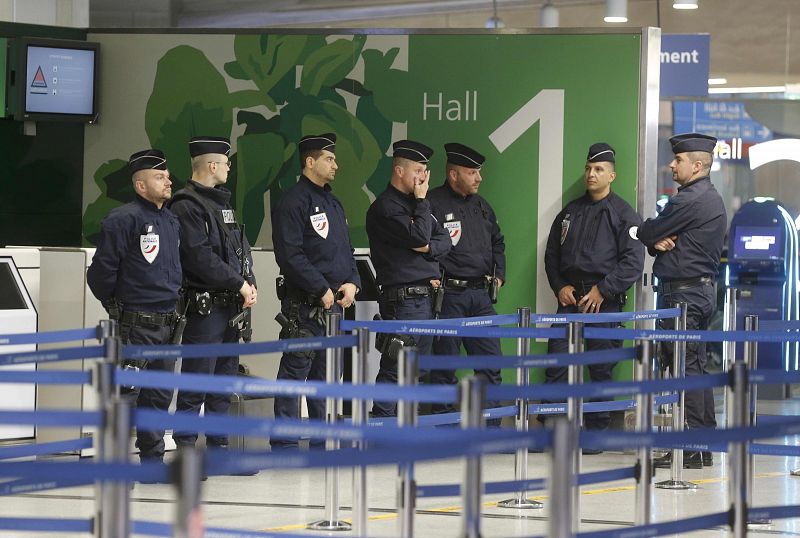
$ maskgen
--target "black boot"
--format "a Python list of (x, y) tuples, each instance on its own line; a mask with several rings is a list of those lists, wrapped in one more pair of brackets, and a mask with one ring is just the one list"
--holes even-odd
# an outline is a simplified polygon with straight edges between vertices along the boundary
[(713, 456), (712, 452), (708, 451), (703, 451), (702, 454), (702, 463), (704, 467), (708, 467), (713, 466)]
[[(683, 469), (702, 469), (703, 465), (703, 460), (700, 452), (696, 451), (684, 451), (683, 464)], [(663, 456), (653, 460), (653, 464), (655, 468), (670, 469), (672, 462), (672, 453), (670, 452)]]

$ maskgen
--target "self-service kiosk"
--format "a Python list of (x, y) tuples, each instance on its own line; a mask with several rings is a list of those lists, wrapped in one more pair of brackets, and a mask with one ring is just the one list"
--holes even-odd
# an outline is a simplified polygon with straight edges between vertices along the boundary
[[(756, 198), (742, 206), (732, 219), (729, 235), (727, 286), (741, 290), (738, 301), (736, 328), (743, 329), (745, 315), (757, 315), (760, 320), (798, 320), (797, 274), (798, 268), (798, 234), (793, 220), (787, 211), (777, 202), (768, 198)], [(758, 344), (758, 367), (790, 371), (798, 368), (798, 343), (763, 343)], [(761, 385), (757, 396), (764, 399), (780, 399), (788, 397), (787, 387), (783, 385)], [(741, 357), (743, 347), (740, 342), (737, 346), (737, 357)]]

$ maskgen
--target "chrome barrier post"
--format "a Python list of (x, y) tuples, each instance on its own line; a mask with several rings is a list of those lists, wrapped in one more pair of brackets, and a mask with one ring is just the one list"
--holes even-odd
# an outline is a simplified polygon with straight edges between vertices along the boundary
[[(342, 531), (352, 529), (351, 524), (339, 519), (339, 469), (335, 467), (326, 467), (325, 472), (325, 519), (311, 523), (306, 527), (310, 530), (329, 531)], [(330, 385), (341, 383), (342, 354), (342, 348), (326, 348), (326, 383)], [(341, 319), (341, 313), (325, 312), (326, 337), (339, 336)], [(325, 404), (326, 423), (332, 425), (337, 423), (339, 400), (333, 397), (326, 397)], [(327, 438), (325, 445), (327, 451), (339, 450), (339, 439)]]
[(577, 477), (573, 472), (571, 454), (580, 450), (574, 428), (566, 419), (559, 417), (555, 422), (553, 433), (553, 441), (550, 454), (551, 458), (549, 486), (550, 492), (550, 510), (548, 538), (571, 538), (574, 534), (574, 520), (580, 520), (579, 516), (574, 515), (572, 503), (574, 499), (573, 490), (577, 488)]
[[(754, 481), (754, 465), (755, 455), (750, 453), (750, 442), (745, 443), (745, 452), (747, 453), (746, 468), (746, 480), (748, 485), (747, 494), (747, 503), (748, 507), (753, 505)], [(758, 365), (757, 350), (758, 343), (755, 341), (748, 341), (744, 343), (743, 355), (743, 359), (748, 371), (756, 370)], [(757, 384), (750, 384), (749, 389), (749, 403), (747, 415), (745, 417), (745, 424), (751, 426), (755, 426), (757, 421)], [(745, 326), (745, 331), (752, 332), (758, 332), (759, 320), (757, 315), (747, 315), (744, 320)], [(764, 526), (773, 523), (768, 518), (756, 519), (748, 517), (747, 522), (748, 526)]]
[[(649, 525), (651, 521), (652, 505), (652, 489), (653, 466), (650, 446), (643, 446), (638, 449), (638, 474), (636, 486), (635, 526)], [(648, 392), (636, 394), (636, 418), (637, 432), (649, 433), (652, 429), (653, 393)], [(650, 366), (650, 362), (652, 358), (652, 342), (648, 340), (639, 341), (634, 374), (637, 382), (645, 382), (650, 381), (652, 372)]]
[[(357, 536), (367, 536), (368, 505), (367, 500), (367, 466), (358, 466), (353, 468), (352, 502), (353, 506), (352, 527)], [(356, 351), (352, 357), (352, 385), (363, 385), (367, 383), (369, 346), (369, 331), (365, 328), (357, 328), (354, 332), (357, 339)], [(368, 420), (367, 399), (352, 399), (352, 425), (357, 426), (367, 425)], [(361, 450), (365, 450), (366, 445), (363, 441), (359, 441), (356, 446)]]
[[(130, 463), (131, 408), (129, 403), (118, 396), (114, 396), (112, 402), (107, 411), (107, 419), (110, 423), (107, 428), (109, 442), (106, 453), (109, 459), (103, 459), (103, 463)], [(107, 498), (101, 528), (101, 534), (102, 538), (115, 537), (129, 537), (131, 532), (130, 511), (130, 488), (126, 482), (117, 481), (107, 485), (105, 493)]]
[[(572, 452), (568, 453), (571, 458), (572, 475), (576, 477), (572, 489), (573, 532), (578, 534), (580, 525), (580, 488), (577, 484), (577, 477), (581, 474), (582, 462), (582, 449), (578, 447)], [(583, 424), (583, 398), (578, 396), (568, 397), (567, 406), (567, 418), (572, 428), (575, 441), (577, 444)], [(568, 353), (575, 354), (583, 352), (584, 348), (584, 324), (580, 322), (570, 322), (568, 326)], [(568, 368), (568, 382), (570, 386), (578, 386), (583, 384), (583, 365), (571, 364)]]
[[(463, 529), (461, 535), (466, 538), (480, 538), (481, 508), (481, 501), (483, 488), (481, 470), (481, 455), (470, 455), (465, 458), (465, 478), (461, 489), (463, 509)], [(483, 414), (483, 407), (485, 399), (485, 385), (480, 378), (472, 376), (462, 379), (460, 386), (461, 429), (473, 429), (482, 428), (484, 423)]]
[[(732, 513), (732, 530), (734, 538), (744, 538), (747, 533), (748, 489), (747, 478), (747, 442), (742, 442), (729, 443), (728, 455), (729, 497)], [(731, 384), (728, 388), (732, 414), (729, 423), (729, 427), (742, 427), (747, 425), (746, 417), (748, 412), (747, 369), (744, 361), (737, 361), (732, 364), (732, 377)]]
[(200, 503), (201, 495), (201, 480), (203, 463), (201, 453), (193, 446), (185, 446), (180, 448), (177, 457), (171, 464), (171, 470), (176, 490), (176, 513), (173, 534), (174, 538), (202, 538), (204, 534), (204, 517), (202, 507)]
[[(540, 502), (527, 499), (527, 491), (518, 491), (513, 498), (508, 499), (498, 502), (497, 506), (503, 508), (526, 509), (541, 509), (544, 505)], [(527, 432), (529, 428), (529, 419), (528, 400), (524, 398), (517, 398), (516, 402), (517, 408), (517, 414), (515, 420), (515, 429), (520, 432)], [(528, 448), (519, 448), (515, 454), (515, 481), (526, 481), (528, 477)], [(529, 307), (521, 307), (517, 309), (519, 318), (518, 327), (523, 328), (530, 328), (531, 311)], [(530, 382), (530, 373), (528, 368), (521, 367), (516, 370), (516, 384), (520, 387), (527, 387)], [(517, 356), (523, 356), (529, 354), (530, 344), (530, 338), (521, 337), (517, 339)]]
[[(723, 322), (723, 331), (735, 331), (737, 327), (737, 315), (739, 292), (738, 288), (727, 288), (725, 298)], [(733, 363), (736, 359), (736, 342), (731, 341), (727, 341), (723, 343), (723, 353), (722, 366), (723, 372), (729, 372)], [(722, 408), (725, 412), (726, 418), (731, 416), (732, 411), (729, 407), (728, 395), (727, 391), (723, 391), (723, 399)]]
[[(413, 538), (414, 532), (414, 520), (416, 504), (416, 483), (414, 477), (414, 462), (398, 465), (398, 512), (400, 519), (400, 537), (405, 538)], [(419, 374), (418, 353), (416, 347), (409, 347), (401, 350), (398, 362), (398, 386), (413, 386), (417, 384)], [(398, 416), (398, 427), (415, 428), (417, 424), (417, 401), (401, 400), (397, 404)]]
[[(684, 454), (683, 449), (674, 448), (670, 451), (672, 455), (670, 473), (671, 479), (656, 483), (656, 488), (679, 490), (696, 489), (697, 485), (683, 480), (682, 475)], [(673, 371), (675, 379), (684, 379), (686, 363), (686, 340), (676, 340), (673, 355)], [(673, 405), (672, 422), (672, 431), (679, 432), (684, 430), (685, 418), (685, 391), (681, 389), (677, 405)], [(676, 330), (685, 331), (687, 326), (687, 303), (683, 302), (678, 304), (681, 311), (680, 315), (676, 320)]]

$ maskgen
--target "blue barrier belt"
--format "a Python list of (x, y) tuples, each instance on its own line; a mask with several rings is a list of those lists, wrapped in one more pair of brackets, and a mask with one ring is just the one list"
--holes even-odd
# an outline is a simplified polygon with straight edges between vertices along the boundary
[(478, 355), (423, 355), (419, 357), (419, 369), (455, 370), (465, 368), (479, 369), (484, 368), (500, 369), (505, 368), (523, 368), (567, 366), (573, 364), (602, 364), (637, 358), (637, 349), (632, 347), (569, 354), (571, 353), (559, 353), (518, 356)]
[(91, 383), (91, 379), (92, 375), (90, 371), (77, 371), (73, 370), (67, 371), (60, 370), (24, 371), (8, 371), (4, 370), (0, 372), (0, 383), (29, 383), (55, 385), (81, 385)]
[(61, 349), (44, 350), (20, 353), (6, 354), (0, 354), (0, 365), (26, 364), (29, 363), (40, 363), (80, 359), (99, 358), (103, 357), (105, 352), (103, 346), (86, 346)]
[(783, 519), (800, 517), (800, 505), (790, 505), (788, 506), (775, 506), (767, 507), (749, 508), (748, 513), (748, 519)]
[(91, 533), (93, 528), (93, 519), (59, 518), (0, 518), (0, 529), (5, 530), (38, 531), (61, 532), (78, 532)]
[[(436, 326), (478, 327), (517, 324), (520, 317), (516, 314), (508, 314), (506, 315), (481, 316), (462, 318), (445, 318), (426, 320), (414, 320), (413, 324), (424, 324)], [(356, 320), (342, 320), (339, 328), (343, 331), (353, 330), (360, 327), (365, 327), (364, 321)], [(394, 325), (398, 326), (409, 322), (406, 320), (377, 320), (389, 327)]]
[(55, 489), (80, 486), (93, 483), (92, 478), (78, 477), (74, 477), (69, 479), (55, 478), (33, 479), (35, 480), (25, 479), (15, 480), (4, 482), (0, 485), (0, 496), (7, 496), (11, 495), (31, 493)]
[(800, 320), (765, 320), (759, 319), (759, 330), (776, 331), (795, 331), (800, 330)]
[(356, 337), (351, 335), (340, 336), (290, 339), (268, 342), (244, 343), (204, 344), (172, 345), (129, 345), (123, 346), (122, 354), (124, 359), (145, 359), (154, 360), (158, 359), (181, 358), (186, 359), (257, 354), (272, 353), (295, 352), (335, 348), (354, 347), (357, 343)]
[(781, 369), (758, 369), (748, 371), (748, 382), (752, 384), (790, 384), (800, 382), (800, 371), (796, 371), (788, 372)]
[(565, 327), (555, 328), (530, 328), (508, 327), (463, 327), (452, 325), (435, 326), (427, 321), (410, 320), (368, 321), (356, 320), (349, 323), (347, 328), (367, 328), (372, 332), (402, 334), (440, 336), (494, 338), (566, 338), (566, 331)]
[(680, 520), (604, 531), (598, 531), (584, 532), (576, 534), (576, 538), (646, 538), (670, 534), (683, 534), (694, 530), (705, 529), (721, 526), (728, 527), (730, 512), (719, 512)]
[(31, 480), (52, 480), (53, 476), (58, 476), (60, 480), (86, 480), (90, 481), (121, 482), (145, 481), (150, 482), (166, 482), (169, 476), (169, 466), (159, 463), (147, 463), (143, 464), (123, 463), (68, 462), (36, 461), (9, 462), (1, 461), (0, 466), (0, 477), (16, 477)]
[(54, 343), (93, 339), (99, 339), (99, 332), (97, 326), (96, 328), (78, 329), (30, 333), (4, 334), (0, 335), (0, 345), (40, 344), (41, 343)]
[(668, 318), (674, 318), (680, 315), (680, 308), (672, 308), (670, 309), (651, 310), (636, 312), (616, 312), (592, 314), (584, 314), (580, 313), (572, 314), (531, 314), (531, 324), (580, 322), (587, 323), (597, 323), (620, 322), (637, 321)]
[(554, 400), (556, 401), (571, 397), (591, 398), (625, 396), (641, 393), (670, 392), (681, 390), (696, 390), (727, 385), (729, 380), (729, 374), (722, 373), (674, 379), (657, 380), (641, 382), (613, 382), (593, 383), (582, 385), (552, 384), (525, 386), (521, 387), (509, 385), (491, 385), (486, 387), (486, 399), (491, 400), (504, 400), (520, 398)]
[(685, 330), (681, 331), (652, 329), (614, 329), (587, 327), (583, 331), (586, 339), (629, 340), (650, 340), (669, 341), (706, 342), (795, 342), (800, 341), (800, 332), (762, 331), (721, 331), (699, 330)]
[[(636, 401), (632, 399), (627, 400), (617, 400), (602, 402), (592, 402), (584, 403), (583, 408), (583, 413), (593, 413), (636, 409)], [(566, 414), (567, 403), (549, 403), (547, 404), (529, 404), (529, 414)], [(671, 394), (667, 395), (659, 395), (654, 398), (654, 406), (664, 405), (677, 402), (679, 398), (679, 394)]]
[(92, 437), (84, 437), (77, 439), (44, 443), (37, 443), (6, 447), (0, 448), (0, 460), (5, 459), (34, 456), (76, 451), (92, 447)]
[(399, 386), (392, 384), (370, 384), (366, 385), (336, 384), (332, 385), (319, 381), (268, 380), (238, 376), (213, 376), (197, 374), (175, 374), (167, 372), (122, 370), (118, 368), (115, 373), (115, 383), (122, 386), (135, 386), (151, 388), (168, 389), (176, 388), (196, 392), (268, 396), (273, 395), (319, 398), (328, 397), (348, 399), (356, 398), (392, 401), (401, 400), (435, 403), (453, 403), (457, 401), (458, 386), (449, 385), (425, 386)]
[(800, 446), (790, 446), (766, 444), (749, 444), (749, 452), (753, 454), (773, 456), (800, 457)]
[(45, 426), (95, 426), (100, 425), (102, 418), (101, 412), (95, 411), (88, 412), (78, 411), (46, 410), (38, 410), (36, 411), (0, 411), (0, 424), (15, 424)]

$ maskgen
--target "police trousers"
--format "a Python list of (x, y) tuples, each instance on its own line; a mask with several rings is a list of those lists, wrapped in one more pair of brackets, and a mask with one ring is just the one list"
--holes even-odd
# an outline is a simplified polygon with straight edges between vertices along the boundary
[[(222, 306), (215, 305), (209, 315), (203, 316), (191, 311), (187, 315), (187, 323), (184, 331), (182, 344), (204, 344), (239, 343), (237, 327), (228, 327), (228, 321), (237, 314), (238, 307), (234, 305)], [(196, 392), (181, 390), (178, 394), (176, 412), (198, 414), (202, 406), (206, 415), (216, 414), (223, 415), (227, 414), (230, 406), (230, 394)], [(220, 357), (192, 358), (182, 360), (182, 373), (234, 376), (238, 374), (239, 356), (234, 356)], [(182, 431), (174, 433), (173, 437), (178, 445), (194, 445), (198, 436), (197, 432)], [(227, 436), (206, 434), (206, 446), (226, 446), (228, 442)]]
[[(658, 308), (671, 308), (682, 302), (687, 303), (687, 330), (706, 330), (716, 305), (716, 296), (713, 283), (708, 282), (688, 289), (679, 290), (658, 296)], [(713, 388), (685, 392), (685, 416), (687, 428), (715, 428), (716, 424)], [(706, 368), (707, 358), (705, 342), (686, 342), (685, 373), (687, 377), (709, 374)], [(673, 364), (673, 344), (666, 342), (659, 346), (662, 363)], [(674, 319), (662, 319), (657, 322), (658, 328), (674, 330)]]
[[(381, 316), (384, 320), (427, 320), (433, 318), (432, 296), (411, 296), (401, 301), (387, 300), (382, 297), (379, 300), (379, 309)], [(376, 383), (397, 383), (398, 376), (397, 359), (386, 354), (382, 354), (379, 371), (376, 377)], [(396, 416), (396, 401), (373, 401), (372, 415), (376, 417)], [(425, 355), (430, 354), (434, 337), (425, 335), (414, 335), (413, 339), (419, 355)], [(420, 370), (420, 381), (428, 373)]]
[[(132, 387), (125, 387), (121, 389), (121, 397), (139, 409), (149, 409), (168, 412), (174, 393), (173, 389), (163, 389)], [(132, 325), (125, 323), (120, 323), (120, 333), (124, 344), (141, 345), (163, 345), (169, 343), (172, 330), (171, 326)], [(145, 460), (159, 460), (163, 459), (165, 449), (164, 436), (164, 430), (148, 431), (137, 429), (136, 434), (136, 445), (140, 452), (140, 459)], [(157, 359), (145, 361), (134, 361), (139, 368), (154, 371), (174, 372), (176, 359)]]
[[(486, 289), (467, 288), (465, 289), (446, 289), (440, 319), (497, 315)], [(433, 352), (437, 355), (459, 355), (462, 344), (468, 355), (502, 355), (500, 340), (492, 338), (435, 337), (433, 344)], [(430, 381), (434, 384), (457, 384), (457, 378), (453, 370), (430, 370)], [(481, 377), (489, 384), (500, 384), (502, 381), (500, 369), (475, 369), (475, 376)], [(455, 407), (451, 404), (434, 404), (431, 409), (433, 413), (455, 412)], [(487, 407), (493, 406), (487, 403)]]

